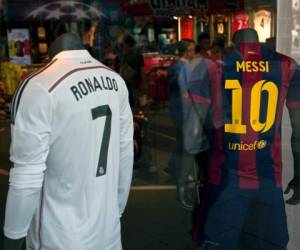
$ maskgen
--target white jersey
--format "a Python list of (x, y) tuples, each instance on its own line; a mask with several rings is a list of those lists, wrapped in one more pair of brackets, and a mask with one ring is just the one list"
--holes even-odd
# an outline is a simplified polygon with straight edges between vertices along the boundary
[[(59, 53), (47, 66), (30, 76), (21, 84), (14, 97), (11, 110), (12, 114), (12, 130), (11, 161), (15, 164), (10, 173), (10, 186), (7, 203), (4, 232), (7, 237), (17, 239), (27, 235), (27, 248), (31, 250), (121, 250), (120, 217), (126, 205), (132, 176), (133, 154), (133, 130), (132, 115), (128, 100), (128, 94), (123, 78), (90, 56), (86, 50), (72, 50)], [(35, 195), (38, 189), (38, 198), (35, 205)]]

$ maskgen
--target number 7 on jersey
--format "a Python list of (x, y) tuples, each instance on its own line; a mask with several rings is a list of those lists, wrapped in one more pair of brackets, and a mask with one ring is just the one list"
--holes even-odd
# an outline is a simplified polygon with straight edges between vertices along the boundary
[(108, 150), (111, 132), (111, 123), (112, 113), (110, 107), (107, 105), (102, 105), (104, 106), (99, 106), (91, 110), (92, 115), (92, 119), (95, 120), (98, 118), (102, 117), (106, 117), (101, 146), (100, 150), (100, 154), (97, 168), (96, 177), (102, 176), (106, 174)]

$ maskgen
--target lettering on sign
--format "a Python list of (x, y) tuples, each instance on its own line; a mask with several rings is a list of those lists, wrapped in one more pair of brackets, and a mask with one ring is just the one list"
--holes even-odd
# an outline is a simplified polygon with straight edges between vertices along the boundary
[(208, 0), (150, 0), (149, 2), (151, 7), (153, 10), (155, 15), (159, 16), (166, 15), (177, 15), (189, 13), (190, 14), (197, 12), (203, 12), (208, 10)]

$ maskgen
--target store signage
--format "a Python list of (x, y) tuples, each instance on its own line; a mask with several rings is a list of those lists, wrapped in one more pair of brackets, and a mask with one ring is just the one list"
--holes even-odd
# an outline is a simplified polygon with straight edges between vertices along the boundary
[(31, 64), (30, 50), (29, 37), (29, 30), (27, 29), (11, 29), (10, 31), (9, 29), (7, 33), (8, 37), (8, 41), (9, 55), (11, 62), (22, 65), (27, 65)]
[(239, 0), (225, 0), (225, 6), (230, 7), (236, 8), (240, 8), (241, 6), (241, 1)]
[(207, 11), (208, 9), (208, 0), (149, 0), (149, 3), (154, 12), (155, 16), (174, 15), (179, 15), (192, 14), (196, 12), (200, 12)]
[(192, 39), (193, 37), (193, 20), (191, 18), (187, 17), (183, 18), (180, 19), (181, 31), (181, 39)]

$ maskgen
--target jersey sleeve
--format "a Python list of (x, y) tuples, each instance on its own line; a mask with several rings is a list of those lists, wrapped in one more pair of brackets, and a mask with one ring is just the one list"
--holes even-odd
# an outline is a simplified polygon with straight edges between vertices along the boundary
[(120, 104), (120, 163), (119, 178), (118, 195), (118, 199), (120, 215), (121, 216), (125, 208), (128, 198), (132, 178), (133, 164), (133, 119), (131, 109), (129, 103), (128, 96), (128, 92), (126, 88), (124, 88), (124, 92), (122, 94)]
[(40, 191), (43, 183), (44, 173), (46, 169), (46, 161), (49, 150), (49, 143), (51, 134), (50, 123), (52, 111), (52, 107), (50, 98), (48, 92), (33, 82), (28, 82), (27, 86), (21, 87), (19, 92), (15, 96), (15, 104), (12, 108), (15, 115), (14, 122), (11, 126), (11, 140), (10, 156), (13, 166), (10, 171), (9, 182), (9, 191), (6, 206), (6, 210), (4, 232), (8, 238), (17, 239), (26, 236), (30, 223), (38, 203)]
[(294, 68), (294, 72), (291, 78), (287, 95), (287, 107), (290, 109), (300, 109), (300, 67), (298, 64), (294, 63), (295, 64), (291, 66)]
[(211, 99), (211, 89), (212, 81), (216, 81), (215, 80), (217, 72), (216, 65), (212, 62), (208, 60), (203, 60), (202, 62), (197, 65), (191, 73), (189, 83), (189, 89), (190, 97), (189, 97), (191, 101), (197, 104), (206, 105), (210, 105), (212, 100)]
[(29, 82), (23, 91), (23, 93), (20, 92), (16, 100), (16, 105), (19, 103), (18, 107), (13, 107), (15, 114), (14, 123), (11, 127), (11, 134), (12, 138), (10, 150), (10, 159), (13, 163), (13, 167), (10, 172), (10, 185), (19, 188), (38, 188), (42, 186), (43, 178), (43, 174), (46, 168), (46, 159), (48, 155), (51, 132), (51, 127), (50, 127), (52, 111), (52, 104), (49, 93), (37, 84)]

